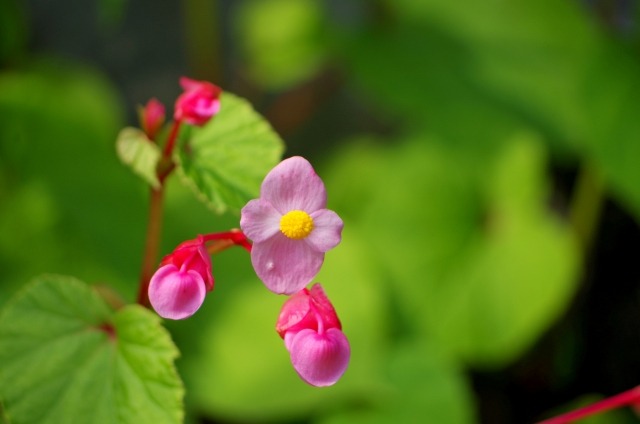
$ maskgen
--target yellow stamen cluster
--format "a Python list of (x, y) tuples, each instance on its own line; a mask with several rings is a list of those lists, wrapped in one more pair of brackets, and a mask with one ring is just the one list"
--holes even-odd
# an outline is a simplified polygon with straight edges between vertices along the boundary
[(291, 239), (302, 239), (308, 236), (314, 228), (314, 223), (312, 217), (304, 211), (298, 210), (294, 210), (283, 215), (280, 221), (280, 230), (285, 236)]

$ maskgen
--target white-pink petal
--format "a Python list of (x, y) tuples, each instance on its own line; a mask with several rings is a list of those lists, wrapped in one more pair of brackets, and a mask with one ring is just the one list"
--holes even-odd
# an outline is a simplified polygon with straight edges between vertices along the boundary
[(310, 214), (313, 220), (314, 230), (303, 240), (319, 252), (325, 252), (333, 248), (339, 244), (341, 240), (341, 235), (344, 224), (340, 217), (333, 211), (326, 209), (321, 209)]
[(169, 264), (163, 266), (158, 269), (151, 279), (148, 291), (149, 300), (153, 308), (161, 317), (169, 319), (177, 320), (186, 318), (192, 315), (199, 309), (203, 302), (206, 294), (206, 286), (204, 281), (199, 273), (193, 270), (181, 271), (173, 264)]
[(326, 207), (327, 194), (324, 184), (311, 165), (305, 158), (295, 156), (282, 161), (267, 174), (261, 186), (261, 198), (269, 202), (283, 215), (292, 210), (300, 210), (310, 213)]
[(286, 342), (287, 347), (290, 352), (291, 360), (294, 368), (303, 380), (312, 385), (320, 387), (333, 385), (337, 382), (347, 369), (350, 358), (350, 348), (347, 338), (340, 330), (333, 328), (321, 334), (309, 329), (302, 330), (296, 333)]
[(253, 245), (251, 253), (251, 260), (256, 273), (270, 291), (279, 294), (293, 294), (304, 288), (313, 279), (320, 269), (324, 260), (324, 253), (318, 252), (301, 240), (290, 239), (281, 234), (277, 234), (267, 240)]
[(261, 199), (255, 199), (250, 201), (242, 208), (241, 213), (240, 226), (245, 235), (255, 243), (261, 242), (271, 237), (280, 231), (280, 220), (282, 216), (271, 204)]

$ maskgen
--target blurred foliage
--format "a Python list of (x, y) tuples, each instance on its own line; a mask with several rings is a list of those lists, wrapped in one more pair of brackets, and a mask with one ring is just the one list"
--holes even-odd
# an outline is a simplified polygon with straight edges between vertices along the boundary
[[(478, 421), (488, 407), (502, 411), (503, 422), (544, 417), (539, 402), (526, 411), (513, 411), (506, 394), (486, 407), (476, 398), (469, 371), (500, 372), (530, 354), (541, 337), (569, 310), (589, 268), (589, 226), (596, 226), (603, 193), (588, 186), (585, 193), (575, 188), (573, 178), (559, 188), (550, 170), (569, 169), (572, 176), (591, 169), (606, 193), (634, 217), (640, 217), (640, 120), (634, 119), (640, 86), (637, 33), (604, 27), (586, 3), (543, 0), (465, 2), (398, 0), (388, 1), (322, 2), (311, 0), (256, 0), (229, 5), (224, 25), (213, 22), (227, 49), (225, 59), (238, 60), (225, 88), (258, 100), (256, 108), (267, 116), (270, 97), (280, 95), (287, 111), (312, 110), (297, 134), (309, 134), (315, 145), (297, 144), (295, 148), (307, 154), (328, 186), (329, 206), (346, 220), (342, 244), (328, 254), (319, 278), (336, 307), (353, 350), (350, 369), (334, 388), (312, 389), (299, 380), (273, 327), (283, 298), (270, 295), (256, 279), (245, 252), (227, 251), (214, 258), (216, 288), (197, 315), (187, 321), (166, 323), (182, 355), (177, 364), (186, 386), (187, 419), (195, 424), (201, 418), (232, 422), (413, 422), (461, 423)], [(74, 275), (86, 281), (110, 284), (129, 302), (136, 289), (147, 209), (144, 183), (129, 174), (119, 162), (113, 146), (124, 120), (115, 78), (71, 61), (36, 56), (25, 51), (27, 28), (16, 2), (4, 2), (0, 10), (0, 304), (34, 276), (46, 271)], [(193, 155), (181, 157), (185, 175), (215, 208), (237, 210), (267, 169), (278, 149), (235, 151), (236, 143), (264, 136), (273, 148), (278, 138), (252, 110), (245, 120), (227, 121), (193, 132)], [(232, 213), (216, 217), (174, 178), (167, 192), (163, 253), (196, 234), (238, 227), (238, 217)], [(303, 90), (311, 83), (336, 101), (348, 99), (358, 105), (344, 118)], [(540, 377), (549, 393), (574, 376), (575, 361), (564, 358), (555, 375)], [(102, 1), (105, 22), (120, 18), (130, 13), (123, 1)], [(134, 169), (139, 146), (129, 138), (127, 147)], [(338, 74), (338, 88), (322, 85), (328, 73)], [(345, 119), (366, 123), (356, 127), (334, 129)], [(252, 166), (251, 175), (239, 174), (235, 165)], [(577, 216), (593, 216), (579, 225), (569, 220)], [(225, 99), (249, 111), (242, 101), (230, 96)], [(627, 17), (636, 25), (637, 11), (626, 10)], [(219, 190), (230, 185), (238, 189), (230, 194)], [(138, 171), (151, 175), (143, 160)], [(221, 178), (206, 174), (215, 167)], [(337, 140), (324, 139), (342, 130)], [(211, 138), (222, 144), (213, 150)]]

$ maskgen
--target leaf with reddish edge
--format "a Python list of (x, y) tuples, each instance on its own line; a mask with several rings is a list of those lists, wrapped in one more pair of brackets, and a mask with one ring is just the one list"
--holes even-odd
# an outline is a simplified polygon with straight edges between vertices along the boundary
[(98, 294), (87, 285), (71, 277), (48, 275), (37, 279), (7, 303), (0, 315), (0, 394), (8, 422), (29, 424), (66, 423), (180, 423), (183, 419), (183, 385), (175, 370), (174, 361), (179, 354), (156, 315), (136, 305), (131, 305), (113, 312)]

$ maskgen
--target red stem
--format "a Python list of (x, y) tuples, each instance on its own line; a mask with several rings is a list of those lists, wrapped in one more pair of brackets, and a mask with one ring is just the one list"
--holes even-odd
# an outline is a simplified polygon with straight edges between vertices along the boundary
[(633, 404), (640, 400), (640, 385), (634, 388), (622, 393), (613, 396), (585, 407), (548, 419), (539, 423), (540, 424), (561, 424), (570, 423), (582, 418), (586, 417), (612, 409)]
[(170, 158), (177, 138), (182, 121), (180, 120), (175, 120), (172, 127), (165, 146), (163, 153), (163, 158)]
[(171, 160), (171, 155), (174, 148), (181, 124), (181, 120), (176, 120), (173, 124), (164, 149), (162, 158), (157, 173), (160, 184), (159, 188), (151, 188), (150, 195), (150, 199), (149, 218), (147, 226), (146, 240), (137, 299), (137, 303), (149, 307), (148, 290), (149, 283), (157, 265), (157, 260), (161, 236), (163, 207), (164, 187), (165, 178), (174, 170), (175, 166)]
[(245, 234), (241, 231), (237, 229), (234, 229), (227, 232), (215, 233), (209, 234), (202, 236), (205, 242), (221, 240), (229, 240), (234, 244), (242, 247), (249, 252), (251, 252), (252, 245), (248, 240)]
[(162, 186), (157, 189), (151, 189), (149, 216), (144, 253), (137, 302), (144, 306), (149, 306), (148, 295), (148, 289), (149, 283), (157, 265), (157, 259), (159, 248), (162, 223), (162, 210), (164, 187)]

